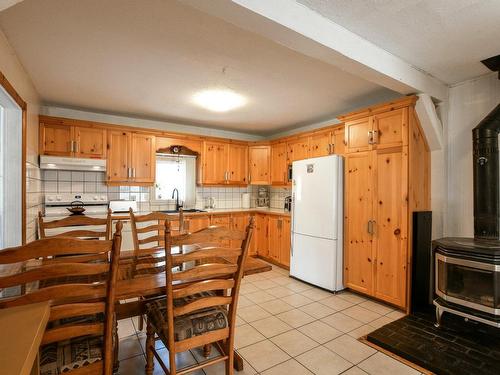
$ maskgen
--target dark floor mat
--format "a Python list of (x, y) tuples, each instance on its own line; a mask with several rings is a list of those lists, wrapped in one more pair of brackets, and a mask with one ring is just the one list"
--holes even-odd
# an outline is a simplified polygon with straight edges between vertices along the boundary
[(493, 375), (500, 375), (500, 329), (473, 321), (465, 322), (463, 318), (447, 313), (443, 315), (441, 328), (434, 327), (435, 317), (433, 310), (410, 315), (388, 324), (368, 335), (367, 340), (409, 361), (437, 374), (451, 375), (470, 374), (478, 375), (482, 374)]

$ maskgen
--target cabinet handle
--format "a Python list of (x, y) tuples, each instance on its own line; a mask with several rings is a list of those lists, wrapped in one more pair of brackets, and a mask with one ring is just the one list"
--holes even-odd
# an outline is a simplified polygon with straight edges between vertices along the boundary
[(367, 223), (367, 232), (372, 235), (373, 233), (373, 225), (372, 220), (369, 220)]
[(248, 179), (248, 183), (251, 183), (251, 175), (249, 172)]
[(131, 169), (129, 166), (127, 169), (127, 178), (131, 178)]
[(368, 131), (368, 144), (373, 144), (373, 131)]
[(373, 130), (375, 131), (372, 131), (372, 144), (376, 144), (378, 143), (378, 139), (379, 133), (377, 130)]
[(71, 140), (70, 143), (70, 152), (75, 152), (75, 148), (74, 145), (75, 141)]
[(75, 148), (74, 152), (77, 153), (79, 152), (79, 143), (78, 141), (74, 141), (74, 146), (75, 144), (74, 148)]
[(132, 177), (135, 178), (136, 176), (136, 169), (134, 168), (132, 168), (132, 175), (133, 173)]

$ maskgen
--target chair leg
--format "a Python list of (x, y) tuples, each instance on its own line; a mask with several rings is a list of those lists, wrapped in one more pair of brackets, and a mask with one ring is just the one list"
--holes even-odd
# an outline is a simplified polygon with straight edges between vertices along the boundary
[(233, 375), (234, 373), (234, 350), (233, 345), (229, 344), (231, 340), (227, 340), (225, 344), (225, 349), (228, 356), (228, 358), (225, 362), (225, 374), (228, 375)]
[(212, 348), (212, 346), (211, 344), (207, 344), (203, 346), (203, 355), (206, 359), (207, 358), (210, 356)]
[(154, 356), (153, 351), (155, 347), (155, 341), (154, 334), (155, 336), (154, 330), (152, 326), (148, 321), (146, 324), (146, 362), (145, 371), (146, 375), (152, 375), (154, 368)]
[(169, 350), (169, 362), (170, 370), (169, 375), (175, 375), (177, 374), (177, 370), (175, 360), (175, 352), (173, 348), (171, 349), (173, 350)]
[(143, 331), (144, 325), (144, 317), (143, 315), (139, 315), (138, 318), (138, 329), (139, 331)]

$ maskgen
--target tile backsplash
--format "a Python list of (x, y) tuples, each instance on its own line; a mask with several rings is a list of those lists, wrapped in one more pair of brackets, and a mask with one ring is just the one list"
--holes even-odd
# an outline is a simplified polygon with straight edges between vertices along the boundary
[(42, 172), (37, 165), (27, 162), (26, 165), (26, 241), (30, 242), (36, 239), (37, 231), (37, 222), (38, 212), (43, 210), (43, 196), (44, 198), (43, 187)]
[[(63, 171), (51, 170), (42, 171), (44, 193), (86, 193), (107, 194), (109, 200), (116, 200), (120, 199), (129, 200), (137, 200), (139, 211), (147, 211), (163, 209), (171, 209), (175, 206), (174, 201), (168, 200), (164, 203), (160, 202), (154, 200), (153, 188), (149, 187), (125, 186), (107, 186), (105, 183), (105, 173), (99, 172)], [(256, 199), (259, 186), (248, 186), (246, 187), (196, 187), (196, 208), (204, 208), (204, 203), (206, 198), (211, 197), (215, 199), (217, 208), (242, 208), (241, 197), (243, 193), (250, 193), (251, 207), (255, 206)], [(281, 188), (267, 187), (270, 200), (270, 206), (273, 208), (283, 208), (285, 197), (291, 194), (291, 189), (287, 188)]]

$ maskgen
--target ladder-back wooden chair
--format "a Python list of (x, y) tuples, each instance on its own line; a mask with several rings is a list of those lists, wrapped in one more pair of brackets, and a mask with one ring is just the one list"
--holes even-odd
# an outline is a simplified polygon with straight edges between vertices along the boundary
[(184, 212), (180, 209), (178, 218), (174, 216), (159, 212), (154, 212), (143, 215), (135, 215), (132, 209), (130, 209), (132, 235), (134, 246), (133, 260), (131, 272), (133, 277), (137, 277), (141, 275), (163, 272), (165, 259), (163, 255), (159, 257), (158, 252), (164, 248), (165, 230), (165, 221), (178, 221), (178, 227), (172, 230), (178, 233), (184, 233)]
[[(131, 207), (129, 211), (131, 222), (132, 235), (134, 246), (133, 258), (130, 271), (132, 278), (150, 274), (159, 273), (164, 271), (165, 263), (165, 256), (157, 254), (164, 248), (165, 229), (164, 225), (165, 221), (178, 221), (177, 233), (184, 233), (184, 212), (180, 209), (178, 219), (170, 215), (159, 212), (154, 212), (143, 215), (135, 215)], [(144, 327), (144, 320), (142, 316), (139, 316), (138, 324), (138, 328), (141, 332)]]
[[(146, 375), (152, 375), (155, 356), (165, 373), (173, 375), (184, 374), (225, 360), (226, 374), (233, 374), (234, 358), (234, 338), (236, 313), (240, 284), (254, 226), (254, 221), (252, 217), (244, 232), (223, 227), (211, 226), (192, 233), (188, 233), (173, 237), (170, 230), (170, 223), (166, 221), (165, 242), (166, 266), (166, 297), (150, 302), (147, 306)], [(196, 365), (178, 370), (175, 363), (175, 354), (199, 347), (205, 347), (213, 343), (221, 355)], [(157, 353), (155, 347), (155, 334), (162, 340), (169, 352), (169, 370)], [(241, 245), (235, 248), (201, 245), (199, 244), (218, 243), (224, 240), (238, 241)]]
[[(4, 249), (0, 253), (0, 265), (8, 266), (21, 265), (16, 273), (0, 277), (0, 287), (19, 291), (12, 296), (0, 299), (0, 309), (45, 301), (50, 301), (51, 308), (48, 326), (43, 336), (40, 352), (40, 374), (45, 375), (57, 375), (64, 373), (75, 375), (111, 375), (113, 370), (113, 337), (115, 314), (115, 288), (118, 271), (122, 224), (118, 223), (113, 240), (86, 240), (63, 237), (41, 239), (22, 246)], [(105, 254), (109, 262), (93, 263), (82, 263), (74, 261), (76, 254), (96, 255)]]
[[(45, 220), (42, 212), (38, 212), (38, 220), (40, 236), (41, 239), (51, 237), (73, 237), (83, 239), (101, 239), (110, 240), (111, 238), (112, 227), (111, 210), (108, 210), (107, 217), (105, 218), (96, 218), (83, 215), (74, 215), (66, 217), (62, 219), (50, 221)], [(99, 227), (95, 229), (74, 229), (55, 235), (50, 234), (51, 229), (72, 227), (76, 227), (78, 226), (86, 226)]]

